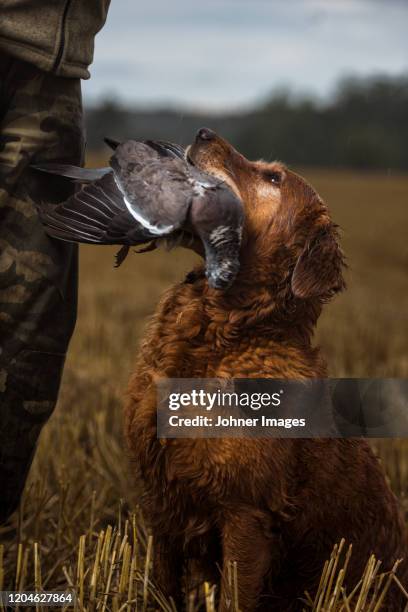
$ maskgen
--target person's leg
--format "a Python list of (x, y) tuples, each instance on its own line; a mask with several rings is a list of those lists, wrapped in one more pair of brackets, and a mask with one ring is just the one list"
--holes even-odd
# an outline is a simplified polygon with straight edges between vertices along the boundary
[(51, 239), (45, 234), (35, 208), (43, 201), (55, 202), (64, 200), (73, 188), (67, 181), (45, 175), (28, 168), (31, 162), (58, 160), (74, 164), (81, 164), (83, 152), (82, 104), (79, 80), (56, 77), (20, 61), (2, 57), (0, 61), (0, 522), (4, 521), (17, 507), (41, 429), (53, 410), (57, 397), (66, 350), (75, 324), (77, 296), (77, 246)]

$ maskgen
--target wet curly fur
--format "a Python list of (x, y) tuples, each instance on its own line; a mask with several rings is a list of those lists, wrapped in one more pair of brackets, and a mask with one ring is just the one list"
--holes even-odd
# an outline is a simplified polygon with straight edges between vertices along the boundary
[[(389, 570), (396, 559), (407, 557), (407, 538), (397, 501), (387, 485), (381, 468), (366, 442), (358, 439), (156, 439), (156, 381), (163, 377), (189, 377), (320, 378), (328, 375), (319, 350), (311, 345), (313, 330), (324, 303), (344, 288), (342, 272), (344, 264), (337, 231), (322, 200), (305, 181), (279, 163), (249, 162), (220, 137), (204, 142), (197, 140), (188, 153), (195, 164), (227, 181), (244, 201), (246, 218), (239, 276), (231, 289), (224, 293), (209, 288), (201, 267), (188, 276), (188, 280), (166, 291), (146, 332), (134, 373), (130, 380), (125, 411), (127, 442), (145, 486), (144, 510), (154, 536), (154, 577), (163, 592), (182, 607), (182, 571), (192, 567), (201, 580), (220, 583), (219, 610), (228, 610), (229, 591), (225, 576), (228, 562), (237, 561), (240, 609), (245, 612), (260, 609), (283, 612), (302, 608), (299, 602), (305, 591), (315, 592), (325, 560), (330, 556), (333, 545), (343, 537), (354, 546), (348, 571), (347, 588), (355, 586), (371, 553), (382, 559), (382, 569)], [(384, 609), (394, 612), (403, 608), (397, 588), (392, 590)], [(405, 565), (399, 575), (404, 581)]]

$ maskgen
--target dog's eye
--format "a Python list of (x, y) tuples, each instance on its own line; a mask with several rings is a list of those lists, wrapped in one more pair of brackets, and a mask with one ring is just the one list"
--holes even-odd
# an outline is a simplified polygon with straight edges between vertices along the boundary
[(270, 172), (265, 172), (264, 175), (265, 180), (271, 182), (275, 185), (279, 185), (281, 184), (282, 176), (280, 172), (276, 172), (272, 171)]

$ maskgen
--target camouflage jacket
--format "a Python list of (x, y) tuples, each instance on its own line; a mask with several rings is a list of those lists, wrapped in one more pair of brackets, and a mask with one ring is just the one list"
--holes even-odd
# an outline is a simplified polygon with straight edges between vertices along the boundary
[(0, 0), (0, 50), (12, 56), (30, 63), (47, 72), (51, 72), (60, 76), (85, 79), (90, 77), (88, 67), (93, 60), (94, 38), (105, 22), (110, 0)]

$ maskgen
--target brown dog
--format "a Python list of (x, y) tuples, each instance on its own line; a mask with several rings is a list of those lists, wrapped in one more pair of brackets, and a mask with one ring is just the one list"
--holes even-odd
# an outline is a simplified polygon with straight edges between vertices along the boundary
[[(130, 382), (126, 413), (127, 438), (132, 455), (139, 465), (146, 490), (145, 512), (154, 534), (155, 578), (165, 594), (181, 602), (181, 578), (187, 557), (200, 556), (207, 561), (208, 571), (226, 568), (229, 561), (237, 561), (240, 609), (247, 612), (260, 608), (281, 611), (301, 609), (298, 598), (316, 589), (324, 563), (336, 542), (343, 537), (354, 546), (348, 573), (348, 589), (356, 584), (371, 552), (383, 561), (383, 569), (388, 571), (396, 559), (406, 557), (408, 550), (406, 534), (396, 501), (369, 446), (363, 440), (283, 439), (173, 439), (165, 443), (156, 438), (156, 379), (164, 377), (290, 378), (297, 379), (326, 377), (326, 368), (318, 349), (311, 346), (312, 334), (323, 303), (345, 287), (341, 271), (344, 264), (336, 229), (322, 200), (308, 183), (279, 163), (250, 162), (210, 130), (202, 129), (189, 150), (190, 160), (202, 169), (224, 180), (243, 200), (246, 218), (241, 255), (241, 268), (234, 286), (225, 293), (210, 288), (199, 269), (189, 282), (176, 285), (165, 294), (146, 333), (136, 370)], [(392, 592), (386, 610), (400, 610), (398, 591)], [(228, 587), (221, 585), (220, 610), (228, 609)]]

